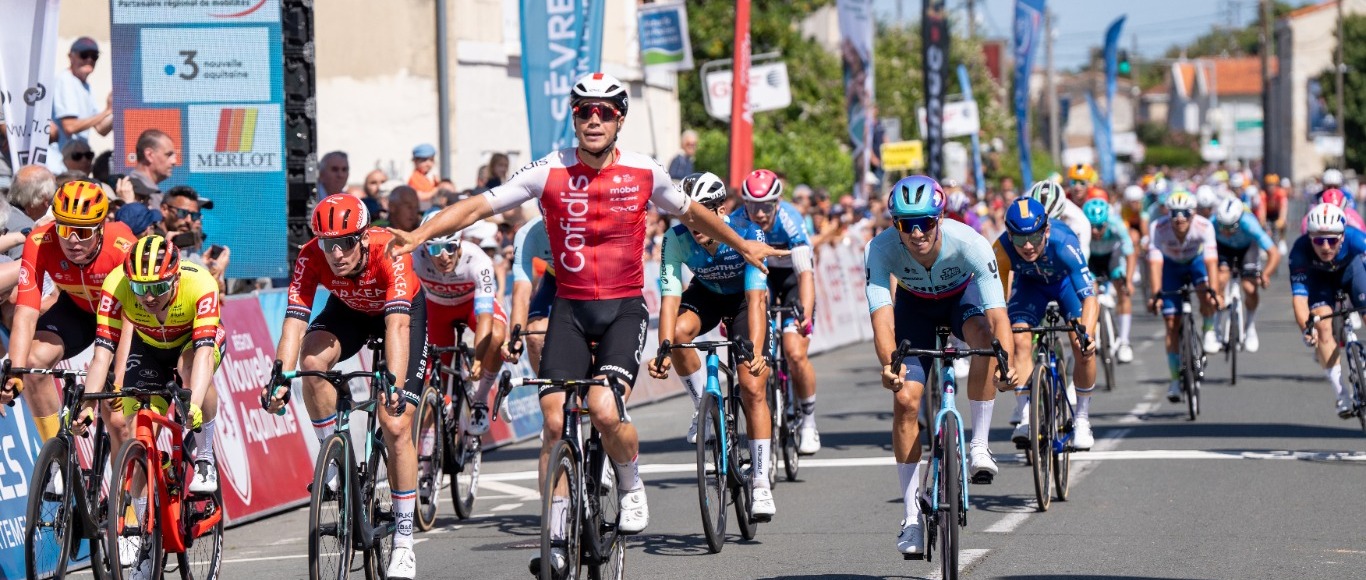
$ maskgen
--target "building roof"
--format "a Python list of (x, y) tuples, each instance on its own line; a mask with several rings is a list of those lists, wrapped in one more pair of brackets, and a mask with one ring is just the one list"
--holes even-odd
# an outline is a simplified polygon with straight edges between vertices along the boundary
[[(1228, 58), (1212, 59), (1213, 71), (1211, 81), (1219, 97), (1236, 96), (1262, 95), (1262, 84), (1261, 61), (1259, 57), (1236, 57)], [(1270, 75), (1276, 75), (1278, 66), (1278, 61), (1274, 59), (1270, 61)]]
[(1325, 9), (1336, 7), (1338, 0), (1328, 0), (1320, 3), (1305, 6), (1295, 9), (1284, 15), (1283, 18), (1292, 19), (1298, 18)]

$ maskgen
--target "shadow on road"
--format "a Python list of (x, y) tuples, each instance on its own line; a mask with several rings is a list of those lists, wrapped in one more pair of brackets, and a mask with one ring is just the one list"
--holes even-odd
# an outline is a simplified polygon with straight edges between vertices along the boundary
[[(640, 548), (645, 554), (663, 556), (685, 556), (706, 555), (710, 554), (705, 538), (701, 533), (684, 535), (650, 535), (633, 537), (628, 543), (627, 550)], [(758, 543), (753, 541), (745, 542), (736, 534), (727, 534), (726, 543), (742, 545)]]
[(1267, 438), (1316, 439), (1332, 439), (1343, 438), (1358, 439), (1362, 437), (1361, 431), (1354, 423), (1352, 428), (1342, 428), (1317, 425), (1275, 423), (1204, 423), (1179, 422), (1175, 423), (1147, 423), (1128, 426), (1129, 432), (1124, 438), (1132, 440), (1138, 438)]
[(439, 517), (436, 524), (438, 528), (454, 525), (461, 525), (464, 529), (495, 530), (500, 533), (513, 536), (540, 537), (540, 518), (539, 509), (537, 514), (498, 514), (464, 520), (459, 520), (453, 517)]
[(994, 495), (987, 495), (977, 492), (970, 492), (969, 499), (972, 509), (989, 512), (1002, 513), (1031, 512), (1035, 511), (1034, 506), (1036, 502), (1034, 494)]

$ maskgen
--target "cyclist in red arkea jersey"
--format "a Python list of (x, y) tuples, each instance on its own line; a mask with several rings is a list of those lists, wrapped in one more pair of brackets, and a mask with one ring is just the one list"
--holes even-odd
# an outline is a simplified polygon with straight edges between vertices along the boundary
[[(302, 358), (302, 371), (326, 371), (357, 353), (370, 337), (384, 338), (384, 359), (402, 393), (385, 402), (389, 412), (378, 415), (389, 454), (387, 464), (395, 519), (394, 548), (387, 572), (387, 578), (415, 579), (412, 527), (417, 481), (417, 457), (411, 427), (413, 412), (405, 412), (410, 402), (414, 410), (423, 387), (427, 355), (425, 298), (410, 256), (390, 257), (385, 249), (392, 236), (382, 228), (369, 227), (368, 211), (360, 198), (347, 194), (333, 194), (316, 205), (311, 224), (316, 237), (300, 250), (289, 287), (286, 317), (277, 349), (277, 361), (283, 370), (293, 370)], [(303, 378), (305, 404), (320, 442), (336, 431), (336, 393), (332, 386), (318, 377)], [(275, 375), (262, 395), (269, 398), (266, 410), (278, 413), (283, 407), (287, 383)], [(332, 292), (321, 313), (309, 324), (315, 293), (319, 285)]]
[[(432, 237), (460, 230), (480, 219), (539, 198), (554, 259), (558, 285), (539, 373), (544, 378), (607, 377), (628, 397), (637, 372), (649, 317), (642, 297), (645, 220), (650, 201), (661, 210), (678, 216), (685, 225), (739, 251), (749, 263), (760, 267), (767, 256), (787, 255), (761, 242), (742, 239), (714, 213), (692, 203), (674, 187), (666, 171), (653, 158), (615, 148), (628, 106), (626, 85), (604, 73), (591, 73), (578, 80), (569, 97), (578, 147), (558, 150), (518, 171), (506, 184), (448, 207), (413, 232), (394, 231), (396, 253), (409, 253)], [(648, 507), (637, 467), (638, 437), (634, 425), (619, 422), (612, 395), (604, 388), (594, 388), (587, 397), (594, 427), (602, 433), (606, 451), (616, 465), (623, 533), (639, 533), (648, 524)], [(562, 393), (545, 393), (540, 402), (545, 419), (541, 466), (543, 476), (549, 448), (557, 441), (562, 425)], [(595, 361), (588, 343), (598, 341)], [(552, 522), (545, 523), (553, 532), (563, 529)]]
[[(96, 303), (104, 279), (112, 271), (120, 267), (126, 253), (137, 240), (127, 226), (118, 222), (107, 222), (109, 202), (101, 186), (87, 181), (73, 181), (63, 185), (54, 196), (52, 209), (55, 221), (35, 228), (27, 237), (21, 260), (16, 304), (8, 353), (14, 367), (52, 368), (57, 362), (80, 353), (93, 344), (96, 337)], [(36, 376), (26, 381), (18, 377), (9, 377), (0, 391), (0, 409), (28, 386), (34, 387), (27, 393), (30, 410), (43, 442), (55, 436), (59, 428), (60, 397), (49, 376)], [(40, 314), (44, 275), (51, 278), (60, 296), (50, 309)], [(111, 433), (122, 432), (122, 414), (114, 414)], [(122, 378), (121, 369), (117, 369), (116, 378)]]

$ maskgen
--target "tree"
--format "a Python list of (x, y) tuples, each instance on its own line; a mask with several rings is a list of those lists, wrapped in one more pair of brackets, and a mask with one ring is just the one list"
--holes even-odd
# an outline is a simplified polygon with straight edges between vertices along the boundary
[[(1343, 19), (1343, 62), (1350, 74), (1344, 74), (1344, 96), (1342, 125), (1345, 143), (1344, 150), (1346, 167), (1361, 168), (1366, 166), (1366, 75), (1355, 74), (1359, 71), (1366, 71), (1366, 16), (1350, 15)], [(1336, 76), (1330, 67), (1319, 76), (1330, 107), (1336, 107)]]

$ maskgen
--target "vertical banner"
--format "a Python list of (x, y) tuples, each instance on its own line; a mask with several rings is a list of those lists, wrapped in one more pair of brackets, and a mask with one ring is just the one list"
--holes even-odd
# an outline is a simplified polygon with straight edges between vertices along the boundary
[(694, 66), (691, 52), (686, 5), (681, 1), (675, 2), (644, 4), (638, 7), (638, 35), (642, 62), (648, 74), (654, 72), (671, 72), (692, 70)]
[(1029, 83), (1033, 60), (1037, 45), (1041, 38), (1040, 32), (1045, 6), (1045, 0), (1016, 0), (1015, 6), (1013, 55), (1016, 65), (1015, 70), (1013, 99), (1016, 113), (1018, 146), (1019, 150), (1023, 187), (1028, 188), (1033, 182), (1030, 148), (1030, 137), (1028, 107), (1029, 103)]
[[(1118, 42), (1126, 16), (1121, 16), (1112, 23), (1107, 29), (1103, 51), (1104, 61), (1106, 95), (1104, 113), (1105, 133), (1107, 142), (1104, 146), (1097, 144), (1097, 150), (1107, 152), (1099, 158), (1102, 182), (1112, 186), (1115, 182), (1115, 163), (1113, 137), (1113, 114), (1117, 80), (1117, 62)], [(1098, 141), (1102, 135), (1098, 130), (1095, 134)]]
[(737, 189), (753, 167), (753, 114), (749, 99), (751, 56), (750, 15), (750, 0), (736, 0), (736, 18), (734, 36), (734, 50), (731, 101), (730, 168), (730, 186)]
[(943, 112), (950, 45), (950, 38), (944, 0), (923, 0), (922, 36), (924, 85), (927, 114), (926, 133), (925, 138), (928, 176), (941, 180), (943, 169)]
[(532, 159), (540, 159), (554, 150), (574, 146), (575, 140), (569, 104), (572, 87), (580, 76), (600, 69), (604, 8), (604, 0), (573, 0), (557, 2), (521, 0), (522, 73), (526, 97)]
[(226, 245), (232, 252), (227, 277), (283, 277), (287, 275), (286, 183), (284, 158), (283, 61), (280, 0), (262, 0), (244, 8), (225, 2), (134, 2), (111, 0), (111, 57), (115, 114), (113, 173), (129, 173), (136, 167), (136, 141), (145, 130), (157, 129), (169, 136), (179, 158), (170, 178), (160, 184), (162, 190), (186, 184), (213, 201), (213, 209), (202, 213), (206, 244)]
[(25, 164), (47, 164), (48, 157), (60, 157), (60, 152), (51, 149), (51, 120), (56, 89), (54, 75), (56, 68), (55, 59), (59, 51), (56, 44), (60, 0), (0, 0), (0, 118), (5, 119), (10, 157), (9, 162), (15, 172)]
[(860, 198), (864, 197), (864, 174), (868, 171), (871, 159), (874, 116), (873, 109), (875, 101), (873, 59), (874, 54), (872, 0), (838, 0), (837, 5), (839, 25), (841, 36), (841, 53), (847, 109), (848, 128), (854, 166), (853, 193)]
[[(981, 158), (979, 132), (974, 132), (969, 135), (971, 140), (974, 183), (974, 192), (980, 197), (985, 191), (984, 171)], [(969, 103), (975, 103), (968, 69), (965, 64), (959, 64), (957, 71), (960, 85), (965, 101)]]
[[(1114, 155), (1112, 143), (1113, 138), (1111, 128), (1106, 118), (1106, 113), (1102, 111), (1092, 94), (1087, 91), (1086, 98), (1091, 114), (1092, 123), (1094, 128), (1094, 138), (1097, 158), (1103, 170), (1108, 165), (1113, 173), (1113, 165)], [(1106, 183), (1113, 183), (1107, 179)]]

